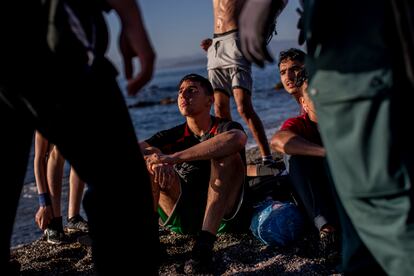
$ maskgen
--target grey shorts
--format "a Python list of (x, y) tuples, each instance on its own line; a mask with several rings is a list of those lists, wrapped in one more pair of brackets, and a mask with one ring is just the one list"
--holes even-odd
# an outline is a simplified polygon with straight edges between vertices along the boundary
[(214, 89), (226, 93), (229, 97), (233, 89), (238, 88), (243, 88), (250, 96), (252, 88), (251, 63), (245, 59), (240, 50), (240, 43), (237, 32), (233, 32), (225, 35), (214, 38), (212, 44), (208, 50), (208, 62), (207, 66), (209, 79)]
[(251, 95), (252, 84), (252, 80), (251, 73), (240, 69), (236, 67), (220, 69), (212, 69), (208, 71), (208, 76), (214, 90), (224, 93), (230, 97), (232, 94), (233, 89), (241, 88), (249, 95)]

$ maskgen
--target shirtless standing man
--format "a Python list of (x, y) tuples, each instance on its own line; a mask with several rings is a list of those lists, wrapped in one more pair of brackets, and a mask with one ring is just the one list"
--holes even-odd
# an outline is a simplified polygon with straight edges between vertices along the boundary
[(225, 118), (231, 120), (230, 101), (231, 94), (233, 94), (240, 115), (246, 123), (251, 131), (257, 143), (262, 156), (263, 163), (273, 163), (269, 146), (265, 132), (261, 121), (253, 107), (251, 97), (252, 86), (251, 63), (245, 59), (240, 49), (240, 42), (238, 32), (238, 18), (245, 0), (213, 0), (214, 18), (214, 39), (209, 38), (202, 41), (200, 46), (207, 52), (208, 60), (207, 66), (209, 79), (214, 89), (214, 96), (215, 102), (214, 107), (216, 117)]

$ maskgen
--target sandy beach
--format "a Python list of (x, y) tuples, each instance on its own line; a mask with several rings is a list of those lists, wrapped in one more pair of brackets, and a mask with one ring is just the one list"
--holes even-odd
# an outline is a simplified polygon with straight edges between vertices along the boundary
[[(36, 186), (35, 182), (24, 185), (23, 188), (20, 199), (17, 213), (12, 237), (11, 242), (11, 246), (14, 247), (32, 242), (42, 237), (43, 233), (37, 226), (35, 222), (35, 215), (38, 209), (38, 199)], [(62, 213), (64, 224), (66, 223), (68, 191), (68, 178), (64, 178), (63, 182), (62, 191)], [(86, 215), (81, 207), (81, 215), (86, 217)]]
[[(214, 275), (332, 275), (337, 273), (335, 269), (339, 262), (338, 255), (322, 256), (318, 248), (316, 235), (310, 233), (306, 234), (296, 242), (287, 247), (283, 248), (272, 246), (267, 246), (258, 241), (250, 232), (234, 234), (236, 233), (220, 235), (214, 249), (215, 257)], [(24, 186), (20, 201), (12, 239), (12, 257), (18, 260), (21, 264), (21, 275), (94, 275), (94, 270), (91, 258), (91, 248), (87, 243), (78, 241), (86, 238), (74, 234), (70, 235), (71, 243), (62, 245), (51, 245), (42, 240), (42, 233), (35, 224), (34, 217), (38, 207), (36, 188), (34, 182)], [(160, 275), (185, 275), (192, 274), (186, 265), (191, 255), (191, 250), (194, 240), (192, 236), (175, 234), (161, 228), (159, 231), (161, 243), (166, 247), (167, 255), (160, 268)], [(64, 179), (62, 194), (62, 212), (65, 224), (65, 219), (67, 208), (68, 179)], [(257, 149), (250, 149), (247, 154), (247, 162), (252, 162), (257, 155)], [(142, 269), (137, 267), (135, 273), (143, 273)]]

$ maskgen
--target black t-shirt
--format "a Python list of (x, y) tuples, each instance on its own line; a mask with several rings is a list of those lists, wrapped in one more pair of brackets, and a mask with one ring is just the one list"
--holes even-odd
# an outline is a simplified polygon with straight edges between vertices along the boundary
[[(192, 133), (186, 123), (182, 124), (170, 129), (158, 132), (150, 138), (145, 141), (146, 143), (159, 149), (165, 154), (171, 154), (177, 152), (182, 151), (209, 139), (220, 133), (228, 131), (232, 129), (239, 129), (245, 131), (239, 123), (232, 121), (222, 119), (212, 116), (212, 126), (208, 133), (207, 133), (201, 137), (198, 137)], [(185, 162), (175, 165), (175, 169), (182, 179), (187, 182), (200, 181), (209, 183), (211, 164), (210, 160), (198, 160), (196, 161)], [(239, 152), (245, 164), (245, 151), (244, 149)]]

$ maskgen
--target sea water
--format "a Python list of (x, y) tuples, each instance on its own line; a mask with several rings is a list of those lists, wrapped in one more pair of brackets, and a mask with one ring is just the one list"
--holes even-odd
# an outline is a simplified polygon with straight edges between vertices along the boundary
[[(270, 138), (283, 121), (292, 116), (298, 115), (298, 106), (291, 96), (285, 92), (275, 90), (274, 86), (280, 80), (276, 64), (262, 69), (254, 67), (253, 72), (254, 86), (252, 94), (253, 100), (253, 105), (257, 113), (262, 120), (267, 136)], [(180, 114), (176, 104), (162, 105), (135, 108), (130, 108), (130, 113), (138, 136), (140, 140), (148, 138), (159, 130), (172, 127), (183, 122), (184, 118)], [(156, 101), (166, 97), (177, 98), (177, 86), (181, 78), (188, 73), (196, 73), (207, 77), (207, 72), (205, 67), (191, 67), (175, 69), (166, 69), (161, 71), (156, 74), (151, 82), (138, 96), (133, 98), (127, 97), (126, 100), (128, 104), (132, 104), (137, 101)], [(249, 137), (247, 148), (256, 145), (247, 126), (238, 113), (234, 100), (231, 100), (231, 109), (233, 120), (240, 122), (245, 129)], [(121, 87), (126, 81), (120, 80)]]
[[(299, 110), (298, 105), (290, 95), (282, 90), (275, 90), (275, 85), (280, 81), (277, 64), (273, 64), (261, 69), (254, 66), (252, 71), (253, 79), (253, 86), (252, 96), (254, 109), (261, 119), (268, 138), (269, 139), (280, 126), (283, 121), (290, 117), (298, 115)], [(178, 90), (177, 86), (182, 77), (190, 73), (196, 73), (206, 77), (207, 71), (204, 65), (197, 65), (189, 67), (182, 67), (157, 70), (149, 84), (141, 90), (137, 96), (131, 97), (125, 96), (127, 105), (132, 105), (138, 102), (156, 102), (168, 97), (176, 99)], [(175, 103), (167, 105), (154, 105), (136, 108), (129, 108), (134, 127), (139, 140), (144, 140), (150, 137), (158, 131), (173, 127), (184, 122), (184, 118), (180, 115), (177, 105)], [(247, 148), (257, 146), (246, 124), (239, 115), (233, 98), (231, 102), (232, 119), (242, 124), (248, 136)], [(32, 150), (25, 179), (25, 183), (29, 183), (34, 181), (33, 167), (33, 150)], [(126, 96), (125, 90), (126, 82), (121, 76), (118, 81), (121, 88)], [(66, 164), (65, 173), (67, 175), (70, 167)], [(212, 108), (212, 115), (214, 111)]]

